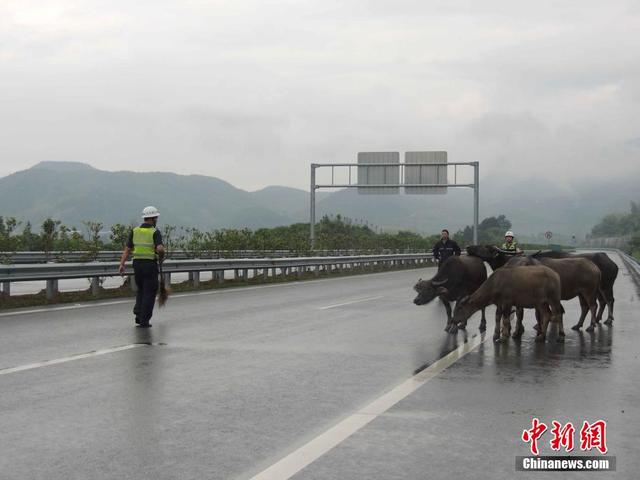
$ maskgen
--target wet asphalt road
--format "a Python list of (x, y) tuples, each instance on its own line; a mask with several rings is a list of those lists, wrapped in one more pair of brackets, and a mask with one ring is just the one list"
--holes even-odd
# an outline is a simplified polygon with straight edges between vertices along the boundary
[[(133, 329), (129, 300), (94, 306), (18, 314), (0, 314), (0, 368), (23, 367), (28, 369), (0, 372), (0, 479), (249, 479), (413, 375), (416, 370), (434, 362), (477, 334), (478, 315), (469, 322), (468, 331), (451, 337), (444, 332), (444, 310), (438, 302), (420, 308), (412, 304), (412, 285), (419, 276), (430, 278), (433, 268), (175, 296), (166, 309), (157, 312), (148, 331)], [(532, 314), (527, 312), (523, 340), (502, 345), (486, 341), (295, 475), (295, 479), (544, 478), (637, 478), (640, 415), (639, 326), (637, 290), (617, 256), (621, 269), (616, 286), (616, 320), (613, 327), (600, 326), (593, 334), (567, 331), (566, 344), (534, 344)], [(515, 456), (529, 453), (519, 436), (535, 416), (550, 424), (552, 419), (579, 425), (585, 420), (606, 419), (609, 454), (617, 457), (617, 473), (515, 473)], [(566, 302), (566, 327), (578, 316), (578, 301)], [(122, 346), (128, 349), (73, 359), (72, 355)], [(50, 365), (37, 364), (49, 360), (65, 361)], [(491, 309), (488, 333), (493, 329), (493, 313)], [(541, 451), (549, 454), (546, 436)]]

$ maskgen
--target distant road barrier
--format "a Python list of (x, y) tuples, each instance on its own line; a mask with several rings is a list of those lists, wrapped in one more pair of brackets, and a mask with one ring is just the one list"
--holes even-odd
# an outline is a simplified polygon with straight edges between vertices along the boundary
[(631, 275), (640, 289), (640, 262), (635, 258), (623, 252), (618, 250), (618, 252), (622, 258), (623, 262), (627, 267)]
[[(271, 276), (275, 277), (278, 271), (285, 275), (295, 273), (299, 279), (307, 272), (312, 271), (318, 276), (322, 273), (329, 274), (333, 272), (340, 273), (358, 268), (373, 269), (377, 267), (392, 268), (426, 265), (432, 261), (432, 253), (412, 254), (298, 257), (280, 258), (171, 260), (164, 261), (163, 268), (166, 283), (170, 283), (172, 273), (189, 273), (189, 281), (196, 287), (200, 282), (200, 272), (211, 271), (215, 282), (221, 283), (225, 282), (224, 271), (234, 271), (234, 279), (249, 279), (249, 270), (253, 270), (253, 278), (262, 277), (267, 279), (271, 269)], [(11, 283), (27, 281), (46, 281), (46, 299), (53, 299), (58, 292), (58, 280), (88, 278), (91, 282), (91, 289), (94, 295), (98, 295), (100, 288), (100, 278), (118, 276), (118, 262), (93, 262), (91, 263), (64, 263), (0, 265), (0, 278), (1, 294), (7, 296), (11, 293)], [(129, 262), (125, 275), (132, 277), (133, 270)], [(132, 289), (136, 283), (131, 281)]]
[[(87, 251), (71, 251), (67, 252), (57, 251), (48, 252), (40, 251), (0, 252), (0, 263), (9, 264), (24, 264), (53, 262), (58, 263), (72, 263), (92, 261), (107, 262), (119, 261), (122, 251), (102, 251), (95, 253)], [(169, 253), (168, 259), (176, 260), (199, 259), (225, 259), (248, 258), (283, 258), (298, 257), (302, 252), (290, 250), (205, 250), (194, 252), (179, 250), (174, 250)], [(424, 250), (401, 250), (385, 249), (381, 251), (367, 250), (352, 250), (317, 250), (313, 252), (314, 256), (328, 257), (333, 256), (350, 256), (378, 254), (424, 253)]]

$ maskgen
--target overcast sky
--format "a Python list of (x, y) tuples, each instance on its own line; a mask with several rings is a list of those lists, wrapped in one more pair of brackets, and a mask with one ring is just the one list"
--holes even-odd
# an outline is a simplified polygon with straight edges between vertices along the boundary
[(309, 162), (355, 161), (357, 151), (388, 150), (448, 150), (450, 161), (481, 160), (483, 175), (500, 174), (506, 178), (545, 174), (553, 169), (553, 177), (567, 184), (589, 177), (628, 175), (640, 172), (640, 1), (559, 0), (517, 1), (339, 0), (289, 1), (247, 0), (177, 1), (152, 0), (0, 0), (0, 177), (45, 160), (81, 161), (106, 170), (169, 171), (217, 176), (250, 191), (275, 183), (308, 189)]

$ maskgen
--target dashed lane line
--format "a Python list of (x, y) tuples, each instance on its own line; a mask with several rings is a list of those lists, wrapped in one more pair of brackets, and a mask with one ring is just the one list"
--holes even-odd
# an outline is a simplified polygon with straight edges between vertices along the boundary
[(283, 458), (251, 478), (251, 480), (287, 480), (328, 452), (402, 400), (421, 387), (428, 381), (484, 342), (488, 337), (483, 333), (473, 337), (448, 354), (375, 400), (363, 408), (351, 415)]

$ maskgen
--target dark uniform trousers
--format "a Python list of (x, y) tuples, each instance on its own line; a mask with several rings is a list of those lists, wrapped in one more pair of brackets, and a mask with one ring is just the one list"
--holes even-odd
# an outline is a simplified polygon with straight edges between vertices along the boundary
[(156, 260), (133, 260), (134, 277), (137, 288), (136, 300), (133, 312), (136, 317), (136, 321), (142, 325), (148, 324), (152, 316), (157, 292), (159, 287), (158, 274), (158, 266)]

